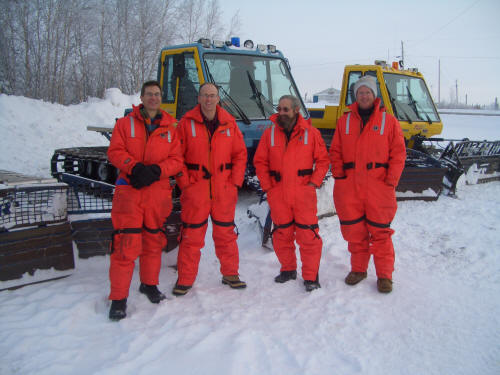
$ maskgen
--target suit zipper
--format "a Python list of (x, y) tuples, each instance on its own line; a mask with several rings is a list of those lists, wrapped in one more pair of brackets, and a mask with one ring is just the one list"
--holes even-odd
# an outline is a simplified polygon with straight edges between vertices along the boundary
[(211, 159), (211, 148), (212, 136), (206, 126), (205, 127), (208, 136), (209, 148), (208, 163), (209, 165), (207, 167), (209, 174), (210, 172), (209, 182), (209, 197), (211, 201), (212, 199), (212, 176), (211, 171), (210, 171), (212, 162)]

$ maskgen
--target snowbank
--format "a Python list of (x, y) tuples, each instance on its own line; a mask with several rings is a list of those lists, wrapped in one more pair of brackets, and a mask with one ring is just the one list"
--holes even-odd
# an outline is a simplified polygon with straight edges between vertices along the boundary
[(124, 110), (140, 102), (138, 95), (129, 96), (122, 94), (117, 88), (106, 90), (105, 99), (92, 98), (87, 102), (76, 105), (66, 106), (23, 97), (0, 94), (0, 128), (2, 132), (0, 139), (0, 169), (9, 170), (26, 174), (43, 177), (50, 177), (50, 160), (55, 149), (82, 146), (96, 146), (107, 145), (108, 141), (100, 134), (87, 131), (87, 126), (113, 126), (116, 118), (123, 116)]

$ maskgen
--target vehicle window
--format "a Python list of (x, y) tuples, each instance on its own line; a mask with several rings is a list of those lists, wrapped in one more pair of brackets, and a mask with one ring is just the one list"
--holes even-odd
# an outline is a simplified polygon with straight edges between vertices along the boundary
[[(206, 64), (205, 66), (215, 83), (220, 86), (221, 105), (237, 118), (241, 119), (240, 110), (250, 119), (256, 119), (267, 118), (274, 113), (281, 96), (286, 95), (292, 95), (300, 98), (298, 92), (285, 62), (281, 58), (250, 55), (205, 54), (204, 59)], [(305, 109), (301, 101), (301, 112), (303, 116), (307, 116)]]
[(350, 105), (356, 101), (353, 90), (354, 84), (361, 78), (362, 74), (362, 72), (358, 71), (353, 71), (349, 73), (349, 75), (347, 89), (347, 93), (345, 97), (345, 103), (346, 105)]
[(400, 74), (384, 73), (384, 77), (394, 112), (398, 119), (404, 121), (422, 121), (431, 122), (440, 121), (435, 107), (427, 87), (423, 79), (417, 77), (407, 76)]
[(165, 57), (163, 65), (164, 66), (163, 73), (163, 82), (162, 103), (175, 103), (175, 93), (176, 83), (173, 76), (173, 55), (169, 55)]

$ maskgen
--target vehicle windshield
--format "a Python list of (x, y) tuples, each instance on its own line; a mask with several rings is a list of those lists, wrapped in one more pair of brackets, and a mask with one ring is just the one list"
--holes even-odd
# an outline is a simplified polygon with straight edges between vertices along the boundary
[(395, 116), (400, 120), (411, 122), (415, 121), (436, 122), (440, 121), (439, 117), (426, 85), (422, 78), (407, 76), (399, 74), (388, 73), (384, 73), (384, 78), (389, 94)]
[[(284, 95), (292, 95), (298, 97), (298, 93), (287, 66), (283, 59), (248, 55), (204, 54), (205, 67), (208, 71), (209, 78), (220, 87), (221, 105), (231, 113), (238, 120), (244, 120), (245, 116), (249, 119), (259, 119), (268, 118), (271, 114), (275, 113), (280, 97)], [(301, 114), (305, 116), (306, 112), (301, 101)]]

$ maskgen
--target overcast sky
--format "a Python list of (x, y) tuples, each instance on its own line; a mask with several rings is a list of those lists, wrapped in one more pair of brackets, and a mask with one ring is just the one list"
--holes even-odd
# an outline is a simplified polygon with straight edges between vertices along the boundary
[(441, 100), (450, 101), (450, 93), (454, 95), (457, 81), (459, 101), (465, 102), (466, 93), (468, 104), (491, 104), (497, 96), (500, 100), (500, 0), (422, 0), (418, 1), (404, 0), (397, 1), (387, 0), (372, 1), (296, 0), (219, 0), (227, 20), (239, 9), (242, 22), (240, 35), (241, 40), (252, 39), (255, 43), (274, 44), (289, 59), (296, 82), (302, 95), (308, 97), (329, 87), (340, 88), (344, 66), (348, 64), (372, 63), (376, 59), (396, 61), (401, 54), (401, 40), (404, 46), (405, 66), (417, 67), (424, 75), (434, 98), (438, 100), (438, 61), (441, 60)]

